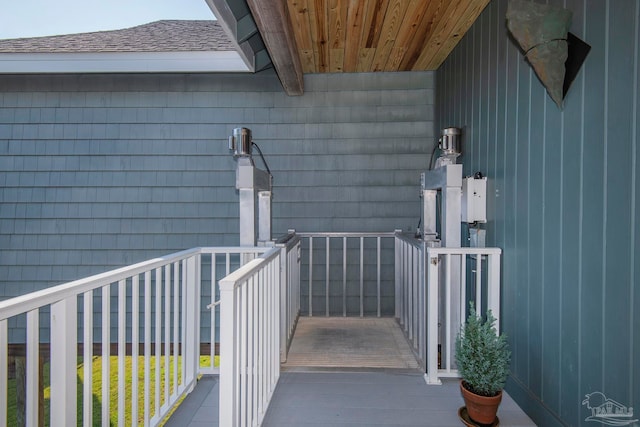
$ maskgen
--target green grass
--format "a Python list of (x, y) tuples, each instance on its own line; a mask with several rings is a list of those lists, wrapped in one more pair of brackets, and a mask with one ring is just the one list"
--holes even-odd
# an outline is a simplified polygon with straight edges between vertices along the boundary
[[(132, 357), (128, 355), (125, 359), (125, 381), (126, 385), (125, 406), (125, 425), (142, 425), (144, 414), (144, 358), (139, 355), (138, 366), (138, 407), (139, 414), (135, 424), (131, 420), (131, 400), (133, 376), (132, 371)], [(100, 425), (102, 409), (102, 357), (94, 356), (92, 360), (93, 370), (92, 386), (93, 396), (93, 425)], [(110, 363), (110, 425), (117, 425), (118, 413), (118, 356), (110, 356)], [(16, 380), (11, 378), (8, 382), (8, 409), (7, 425), (17, 425)], [(45, 426), (49, 426), (50, 382), (50, 367), (48, 362), (43, 365), (44, 405)], [(78, 380), (77, 409), (78, 425), (82, 424), (83, 407), (82, 394), (84, 379), (84, 365), (81, 357), (79, 358), (77, 368)], [(151, 357), (150, 397), (150, 411), (153, 416), (155, 412), (155, 357)], [(163, 357), (160, 366), (160, 405), (164, 404), (165, 400), (164, 391), (164, 380), (165, 370)], [(172, 392), (174, 388), (173, 363), (173, 356), (170, 357), (169, 374), (170, 379), (169, 386)], [(200, 356), (200, 366), (210, 366), (210, 356)], [(214, 366), (219, 366), (219, 355), (214, 358)], [(182, 381), (180, 369), (178, 373), (178, 383)], [(180, 368), (183, 361), (180, 356), (178, 362)]]

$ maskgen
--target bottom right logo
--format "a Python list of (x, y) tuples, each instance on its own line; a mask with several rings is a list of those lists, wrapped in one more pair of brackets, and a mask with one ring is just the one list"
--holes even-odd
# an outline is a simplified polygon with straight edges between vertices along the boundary
[(617, 426), (631, 425), (639, 420), (633, 418), (633, 407), (627, 407), (612, 399), (607, 398), (602, 392), (597, 391), (586, 395), (581, 405), (585, 405), (591, 411), (591, 415), (584, 419), (587, 421), (599, 422), (606, 425)]

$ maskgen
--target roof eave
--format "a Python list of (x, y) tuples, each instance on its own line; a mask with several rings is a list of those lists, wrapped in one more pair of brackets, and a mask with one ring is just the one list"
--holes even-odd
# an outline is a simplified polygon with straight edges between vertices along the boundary
[(252, 72), (241, 55), (234, 51), (191, 51), (189, 52), (107, 52), (85, 53), (0, 53), (0, 74), (29, 73), (130, 73), (173, 72)]
[(258, 52), (254, 52), (251, 46), (247, 40), (251, 35), (255, 25), (251, 19), (251, 23), (245, 25), (246, 28), (252, 28), (240, 33), (237, 28), (242, 27), (234, 15), (226, 0), (205, 0), (216, 17), (218, 22), (225, 32), (250, 71), (255, 73), (256, 69), (255, 57)]

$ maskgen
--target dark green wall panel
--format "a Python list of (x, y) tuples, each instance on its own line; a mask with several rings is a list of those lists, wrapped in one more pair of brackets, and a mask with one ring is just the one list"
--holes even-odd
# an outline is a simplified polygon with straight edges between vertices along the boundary
[[(633, 148), (631, 137), (632, 131), (633, 97), (628, 96), (634, 77), (634, 43), (621, 42), (629, 38), (629, 29), (634, 28), (633, 1), (614, 2), (607, 3), (608, 28), (607, 35), (608, 40), (607, 57), (605, 62), (607, 74), (605, 124), (607, 131), (605, 136), (606, 164), (606, 190), (607, 204), (615, 209), (606, 209), (605, 234), (605, 244), (606, 262), (604, 286), (604, 355), (604, 367), (614, 366), (629, 367), (629, 351), (605, 351), (619, 346), (620, 337), (608, 331), (624, 331), (630, 318), (630, 307), (628, 303), (630, 292), (631, 237), (629, 231), (631, 227), (631, 198), (633, 166), (631, 159)], [(628, 385), (624, 381), (628, 373), (621, 369), (611, 371), (607, 369), (604, 383), (606, 389), (618, 396), (628, 396)]]
[[(580, 349), (579, 344), (581, 328), (581, 319), (579, 315), (579, 300), (582, 287), (582, 264), (581, 249), (582, 235), (581, 231), (582, 171), (583, 164), (581, 160), (584, 131), (583, 127), (574, 125), (583, 122), (584, 78), (579, 78), (565, 99), (565, 111), (562, 118), (561, 171), (561, 218), (561, 247), (560, 266), (561, 274), (559, 283), (561, 308), (559, 328), (560, 334), (560, 379), (559, 384), (561, 396), (580, 396)], [(565, 398), (560, 401), (560, 417), (570, 425), (579, 425), (582, 411), (581, 402)], [(567, 4), (577, 17), (584, 15), (585, 3), (581, 0), (575, 0)], [(572, 31), (584, 39), (584, 20), (574, 20)]]
[(604, 270), (603, 259), (603, 239), (605, 231), (603, 213), (605, 204), (604, 165), (605, 154), (604, 149), (605, 76), (606, 22), (606, 3), (601, 1), (591, 1), (586, 3), (585, 30), (592, 48), (588, 61), (584, 69), (585, 89), (583, 122), (579, 125), (584, 126), (584, 133), (582, 157), (583, 167), (583, 185), (582, 204), (582, 282), (579, 311), (581, 326), (580, 354), (581, 354), (579, 379), (581, 388), (592, 389), (601, 387), (604, 373), (603, 341), (604, 337), (603, 320), (604, 316), (602, 303)]
[[(640, 212), (640, 178), (637, 167), (640, 163), (640, 152), (638, 148), (638, 139), (640, 139), (640, 90), (640, 42), (636, 42), (633, 53), (634, 59), (634, 77), (632, 85), (633, 101), (633, 111), (635, 115), (632, 119), (633, 123), (632, 130), (632, 138), (637, 142), (633, 147), (632, 161), (634, 170), (633, 179), (632, 208), (635, 213)], [(632, 285), (630, 293), (629, 303), (631, 307), (630, 314), (631, 336), (637, 336), (640, 328), (638, 324), (640, 317), (638, 310), (640, 306), (640, 290), (637, 284), (640, 271), (640, 234), (638, 230), (639, 224), (635, 214), (631, 219), (632, 223), (631, 233), (632, 237), (631, 258), (632, 263), (631, 270), (631, 281)], [(640, 340), (635, 339), (629, 350), (630, 354), (629, 363), (629, 374), (632, 379), (629, 389), (630, 395), (635, 397), (637, 406), (637, 396), (640, 396), (640, 367), (638, 367), (637, 359), (640, 354)], [(635, 20), (635, 28), (633, 33), (633, 40), (640, 41), (640, 5), (636, 4)]]
[(640, 340), (637, 324), (639, 304), (637, 271), (640, 266), (639, 241), (636, 220), (638, 209), (638, 105), (640, 45), (640, 1), (552, 0), (547, 3), (566, 7), (573, 11), (572, 32), (587, 41), (593, 48), (560, 109), (555, 106), (515, 43), (507, 35), (505, 21), (507, 0), (493, 0), (438, 71), (436, 112), (438, 127), (458, 126), (464, 129), (462, 162), (467, 175), (479, 170), (488, 175), (487, 242), (503, 248), (502, 327), (509, 336), (513, 355), (509, 389), (539, 425), (587, 425), (588, 409), (581, 404), (585, 394), (600, 391), (624, 405), (636, 408), (640, 406), (638, 363)]

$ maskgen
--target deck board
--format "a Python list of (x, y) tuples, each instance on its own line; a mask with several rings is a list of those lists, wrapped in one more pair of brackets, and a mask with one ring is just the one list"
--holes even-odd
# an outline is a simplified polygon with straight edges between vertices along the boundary
[[(330, 426), (345, 427), (363, 426), (384, 427), (401, 426), (442, 427), (462, 425), (456, 412), (463, 404), (457, 380), (445, 380), (441, 386), (430, 386), (425, 383), (422, 375), (386, 371), (366, 372), (301, 372), (289, 371), (282, 373), (263, 423), (263, 427), (311, 427)], [(191, 427), (218, 426), (218, 405), (219, 393), (217, 377), (203, 377), (165, 425), (167, 427)], [(498, 415), (501, 426), (520, 427), (536, 426), (505, 391)]]
[[(264, 420), (263, 427), (311, 427), (330, 426), (343, 427), (368, 426), (375, 427), (408, 426), (461, 426), (457, 413), (463, 405), (457, 380), (445, 380), (441, 386), (427, 385), (410, 348), (394, 319), (384, 318), (302, 317), (299, 321), (288, 357)], [(201, 427), (218, 425), (219, 390), (217, 377), (203, 377), (165, 425), (169, 427)], [(499, 412), (500, 425), (516, 427), (536, 426), (505, 392)]]
[[(391, 372), (283, 372), (262, 427), (325, 426), (386, 426), (437, 426), (442, 427), (463, 425), (458, 418), (457, 411), (463, 404), (457, 380), (444, 381), (442, 386), (427, 386), (422, 375), (416, 374), (402, 374)], [(505, 392), (503, 402), (499, 410), (500, 425), (519, 427), (536, 426)]]
[(183, 401), (176, 409), (164, 425), (164, 427), (215, 427), (219, 426), (219, 381), (218, 376), (203, 376), (197, 383), (193, 391), (185, 397)]

